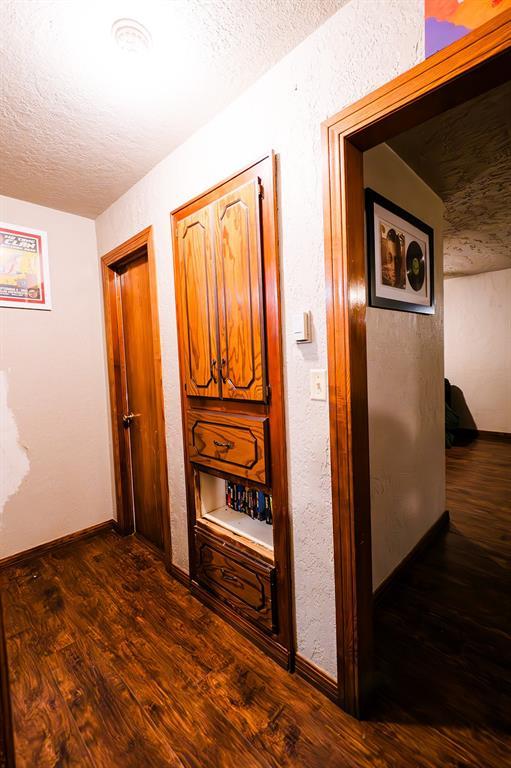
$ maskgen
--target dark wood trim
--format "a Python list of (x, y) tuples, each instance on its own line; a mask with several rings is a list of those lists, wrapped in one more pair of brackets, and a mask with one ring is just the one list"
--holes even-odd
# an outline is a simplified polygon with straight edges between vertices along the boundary
[(445, 510), (438, 519), (426, 532), (411, 550), (398, 565), (384, 580), (374, 591), (373, 598), (374, 603), (380, 602), (392, 585), (401, 578), (412, 564), (423, 556), (424, 552), (437, 542), (438, 538), (448, 530), (450, 522), (450, 518), (449, 511)]
[(172, 577), (173, 577), (187, 588), (190, 589), (191, 587), (190, 576), (185, 570), (173, 563), (171, 563), (169, 571)]
[(9, 673), (3, 612), (2, 597), (0, 593), (0, 768), (15, 768), (15, 757), (14, 738), (12, 721), (11, 703), (9, 685)]
[[(174, 210), (171, 215), (174, 261), (174, 278), (178, 335), (178, 347), (181, 376), (181, 403), (188, 517), (189, 565), (193, 591), (211, 607), (256, 643), (286, 668), (291, 664), (294, 644), (294, 617), (293, 610), (290, 529), (288, 494), (286, 440), (281, 437), (286, 434), (281, 310), (280, 301), (280, 273), (276, 184), (276, 157), (273, 151)], [(254, 178), (260, 178), (264, 192), (261, 209), (263, 262), (264, 266), (264, 299), (266, 326), (266, 346), (268, 381), (271, 391), (271, 398), (268, 404), (218, 401), (211, 399), (193, 398), (193, 406), (228, 412), (246, 412), (255, 415), (270, 415), (271, 488), (275, 507), (279, 509), (279, 524), (274, 526), (274, 550), (276, 567), (278, 611), (278, 634), (272, 638), (267, 637), (216, 598), (194, 582), (197, 568), (195, 544), (195, 471), (189, 459), (187, 428), (189, 401), (184, 386), (183, 372), (185, 359), (182, 341), (180, 275), (178, 260), (177, 226), (179, 221)]]
[(118, 392), (124, 389), (120, 380), (125, 374), (117, 369), (115, 363), (115, 350), (118, 343), (119, 296), (116, 269), (126, 264), (142, 252), (147, 253), (153, 350), (156, 408), (158, 424), (160, 493), (162, 502), (162, 523), (165, 563), (169, 569), (172, 557), (166, 437), (162, 377), (161, 351), (156, 264), (153, 243), (152, 227), (150, 226), (135, 235), (103, 256), (101, 260), (102, 268), (106, 339), (115, 476), (117, 511), (117, 530), (123, 535), (129, 535), (134, 531), (133, 508), (130, 498), (131, 485), (126, 476), (130, 471), (130, 462), (120, 421), (122, 406), (118, 401)]
[(22, 564), (28, 560), (71, 543), (93, 537), (106, 531), (111, 530), (115, 527), (116, 521), (112, 520), (108, 520), (103, 522), (61, 537), (34, 547), (6, 557), (0, 560), (0, 570), (14, 565), (18, 565)]
[(372, 685), (372, 612), (371, 537), (366, 344), (366, 275), (364, 233), (363, 152), (378, 144), (508, 80), (511, 67), (511, 11), (505, 11), (487, 23), (337, 114), (323, 123), (324, 225), (328, 350), (331, 458), (339, 703), (349, 712), (360, 717), (369, 699)]
[(297, 653), (295, 656), (295, 670), (296, 674), (317, 689), (337, 704), (338, 698), (338, 688), (337, 681), (325, 672), (319, 668), (307, 659)]
[(290, 669), (293, 662), (293, 654), (286, 648), (267, 635), (251, 622), (248, 621), (222, 601), (217, 598), (194, 581), (192, 581), (190, 589), (193, 595), (197, 597), (208, 607), (238, 631), (246, 637), (282, 667), (286, 669)]
[(483, 430), (477, 430), (477, 439), (487, 440), (500, 441), (506, 442), (511, 441), (511, 433), (505, 432), (499, 432)]
[(126, 534), (120, 526), (117, 520), (113, 519), (115, 520), (112, 520), (112, 530), (118, 535), (122, 537), (124, 537), (132, 534)]

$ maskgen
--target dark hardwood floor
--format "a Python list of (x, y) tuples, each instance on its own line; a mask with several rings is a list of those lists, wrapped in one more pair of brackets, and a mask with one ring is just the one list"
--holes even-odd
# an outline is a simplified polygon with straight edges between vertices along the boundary
[(381, 600), (376, 614), (377, 688), (373, 712), (367, 722), (354, 721), (304, 682), (279, 668), (187, 592), (186, 588), (169, 577), (158, 557), (133, 538), (121, 539), (111, 532), (49, 552), (22, 566), (13, 566), (2, 574), (18, 768), (77, 766), (84, 768), (162, 768), (172, 766), (206, 768), (245, 768), (268, 766), (376, 768), (503, 768), (511, 763), (510, 727), (511, 695), (509, 656), (509, 541), (511, 444), (482, 441), (447, 452), (448, 506), (451, 511), (451, 529)]

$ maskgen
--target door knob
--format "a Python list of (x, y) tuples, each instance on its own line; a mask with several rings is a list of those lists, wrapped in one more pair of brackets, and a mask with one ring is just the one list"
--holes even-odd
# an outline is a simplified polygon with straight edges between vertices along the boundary
[(122, 419), (123, 425), (125, 428), (129, 428), (132, 422), (136, 415), (131, 412), (128, 414), (123, 414)]

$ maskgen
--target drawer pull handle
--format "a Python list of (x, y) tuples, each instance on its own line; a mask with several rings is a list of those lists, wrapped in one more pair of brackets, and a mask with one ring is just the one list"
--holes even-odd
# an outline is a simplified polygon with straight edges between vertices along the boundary
[(218, 383), (218, 380), (215, 372), (217, 363), (216, 359), (212, 359), (210, 365), (210, 373), (214, 383)]
[(224, 569), (221, 569), (221, 575), (224, 580), (231, 583), (238, 584), (240, 583), (238, 578)]
[(234, 447), (234, 443), (230, 442), (223, 442), (215, 440), (213, 441), (214, 445), (218, 447), (222, 447), (227, 449), (231, 449)]

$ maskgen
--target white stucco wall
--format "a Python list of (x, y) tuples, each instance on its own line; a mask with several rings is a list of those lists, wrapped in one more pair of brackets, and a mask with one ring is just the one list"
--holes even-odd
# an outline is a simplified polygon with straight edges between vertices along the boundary
[(467, 406), (478, 429), (490, 431), (511, 433), (511, 269), (502, 270), (446, 280), (444, 285), (445, 299), (445, 373), (451, 384), (461, 389)]
[[(171, 154), (96, 220), (98, 250), (101, 255), (148, 225), (153, 224), (158, 275), (165, 406), (168, 449), (173, 558), (178, 565), (187, 569), (187, 538), (176, 330), (169, 211), (274, 148), (279, 156), (279, 223), (280, 229), (290, 503), (292, 519), (297, 645), (299, 652), (335, 677), (336, 673), (334, 580), (327, 402), (309, 400), (309, 368), (327, 367), (323, 241), (321, 121), (424, 59), (423, 0), (352, 0), (226, 109)], [(314, 343), (298, 346), (292, 340), (289, 324), (293, 313), (308, 309), (313, 313)]]
[(0, 221), (47, 231), (53, 309), (49, 311), (0, 307), (0, 558), (19, 552), (98, 523), (113, 518), (113, 493), (110, 450), (108, 402), (103, 333), (101, 284), (93, 220), (0, 196)]
[(367, 339), (373, 581), (374, 589), (392, 572), (445, 509), (444, 387), (443, 380), (443, 257), (442, 244), (443, 202), (387, 145), (380, 145), (364, 154), (364, 183), (433, 227), (435, 255), (435, 314), (431, 316), (369, 307), (367, 311)]

